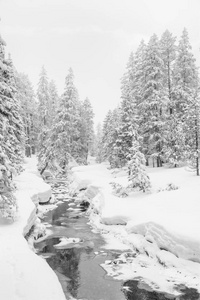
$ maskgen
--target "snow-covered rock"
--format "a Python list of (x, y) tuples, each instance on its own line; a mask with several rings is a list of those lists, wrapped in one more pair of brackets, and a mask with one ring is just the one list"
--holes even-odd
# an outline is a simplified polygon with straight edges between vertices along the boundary
[[(133, 192), (126, 198), (120, 198), (113, 194), (112, 188), (109, 182), (115, 182), (124, 186), (128, 185), (127, 174), (124, 170), (115, 172), (108, 171), (105, 164), (97, 165), (77, 167), (73, 169), (74, 175), (73, 187), (79, 190), (84, 187), (86, 189), (82, 196), (89, 200), (90, 204), (89, 212), (91, 224), (101, 230), (109, 245), (109, 249), (113, 247), (108, 240), (113, 241), (117, 239), (120, 242), (115, 244), (122, 244), (132, 250), (135, 255), (132, 260), (128, 259), (124, 265), (120, 262), (117, 268), (111, 264), (103, 266), (109, 273), (119, 279), (131, 279), (141, 277), (150, 285), (166, 292), (173, 293), (175, 284), (183, 284), (200, 290), (200, 239), (199, 235), (200, 221), (199, 215), (200, 207), (200, 178), (182, 168), (169, 169), (165, 168), (148, 168), (148, 172), (152, 186), (151, 193)], [(179, 189), (167, 191), (166, 188), (170, 184), (180, 187)]]

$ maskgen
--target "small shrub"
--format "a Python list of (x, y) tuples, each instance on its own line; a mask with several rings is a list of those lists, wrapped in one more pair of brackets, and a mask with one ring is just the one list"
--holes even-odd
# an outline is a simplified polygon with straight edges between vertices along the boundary
[(114, 182), (110, 182), (111, 185), (113, 189), (113, 194), (117, 196), (122, 198), (127, 197), (129, 193), (127, 187), (124, 187), (118, 183)]
[(168, 183), (170, 184), (167, 184), (166, 188), (161, 188), (157, 191), (159, 192), (166, 191), (170, 191), (179, 189), (179, 187), (172, 183)]

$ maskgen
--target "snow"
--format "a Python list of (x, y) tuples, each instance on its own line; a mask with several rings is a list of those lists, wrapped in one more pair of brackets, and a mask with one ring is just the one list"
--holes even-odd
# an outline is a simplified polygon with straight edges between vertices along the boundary
[[(148, 168), (148, 174), (150, 178), (152, 186), (151, 192), (144, 193), (136, 191), (131, 193), (127, 198), (120, 198), (113, 194), (112, 188), (109, 182), (115, 182), (125, 186), (128, 184), (127, 177), (125, 170), (108, 170), (106, 163), (73, 168), (74, 176), (74, 181), (71, 186), (76, 190), (86, 188), (85, 192), (82, 194), (82, 198), (90, 200), (90, 210), (89, 208), (90, 221), (93, 226), (102, 232), (107, 244), (107, 249), (118, 248), (127, 253), (126, 247), (135, 254), (133, 258), (126, 258), (123, 253), (117, 263), (117, 268), (115, 263), (104, 264), (103, 266), (109, 274), (118, 279), (130, 279), (142, 277), (145, 282), (157, 290), (173, 294), (177, 293), (174, 289), (175, 285), (180, 283), (200, 290), (200, 239), (199, 235), (200, 223), (199, 213), (200, 209), (200, 177), (195, 176), (195, 174), (187, 171), (185, 167), (171, 169), (166, 167), (160, 168)], [(178, 189), (167, 191), (166, 189), (170, 183)], [(122, 262), (125, 258), (126, 263)]]
[(45, 260), (36, 255), (30, 248), (24, 236), (27, 233), (34, 223), (38, 221), (36, 215), (36, 208), (38, 204), (38, 201), (45, 201), (51, 194), (50, 188), (37, 173), (37, 161), (35, 157), (29, 159), (27, 158), (24, 166), (25, 170), (22, 174), (15, 178), (18, 189), (16, 193), (19, 211), (17, 220), (13, 223), (0, 219), (0, 238), (1, 242), (0, 253), (0, 264), (1, 268), (0, 277), (1, 286), (0, 291), (0, 299), (11, 300), (46, 300), (64, 300), (65, 297), (56, 275), (48, 265)]
[(72, 244), (81, 242), (81, 239), (77, 238), (60, 238), (60, 243), (59, 243), (53, 246), (57, 249), (67, 249), (69, 244)]

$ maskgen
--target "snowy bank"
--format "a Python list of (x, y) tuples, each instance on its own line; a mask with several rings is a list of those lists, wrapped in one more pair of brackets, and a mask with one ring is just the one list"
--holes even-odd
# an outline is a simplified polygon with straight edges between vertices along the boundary
[(64, 300), (65, 297), (60, 284), (55, 274), (46, 262), (32, 251), (30, 249), (27, 242), (24, 237), (36, 221), (37, 221), (36, 212), (38, 202), (47, 201), (51, 196), (51, 191), (50, 186), (43, 182), (37, 171), (37, 161), (35, 157), (29, 159), (27, 158), (24, 166), (25, 171), (16, 178), (15, 181), (18, 189), (16, 193), (19, 208), (18, 219), (13, 223), (9, 223), (0, 219), (0, 238), (1, 242), (0, 253), (0, 263), (1, 267), (0, 280), (1, 284), (0, 293), (0, 299), (13, 300), (23, 299), (28, 300)]
[[(190, 287), (197, 288), (200, 292), (200, 239), (199, 235), (200, 221), (199, 215), (200, 207), (200, 178), (182, 168), (173, 169), (161, 168), (149, 168), (148, 171), (152, 184), (152, 193), (132, 192), (127, 198), (120, 198), (114, 195), (110, 182), (115, 182), (125, 186), (127, 183), (127, 177), (124, 171), (112, 171), (107, 169), (105, 164), (99, 165), (92, 165), (74, 168), (74, 181), (72, 185), (74, 189), (82, 189), (86, 188), (83, 197), (89, 199), (90, 203), (90, 218), (93, 225), (102, 230), (107, 241), (112, 240), (112, 242), (114, 237), (127, 246), (134, 252), (132, 258), (123, 256), (115, 263), (109, 262), (103, 266), (109, 273), (119, 279), (129, 279), (141, 277), (150, 285), (155, 289), (171, 293), (175, 293), (174, 289), (175, 285), (184, 284)], [(166, 190), (167, 186), (172, 183), (179, 189), (168, 191)], [(112, 248), (111, 242), (109, 247)]]

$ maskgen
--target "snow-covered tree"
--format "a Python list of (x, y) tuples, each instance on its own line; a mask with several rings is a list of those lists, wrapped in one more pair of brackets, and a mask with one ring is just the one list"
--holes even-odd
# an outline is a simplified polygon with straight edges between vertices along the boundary
[(49, 108), (48, 110), (50, 103), (49, 88), (49, 84), (47, 74), (45, 69), (43, 65), (39, 79), (37, 92), (37, 96), (39, 103), (38, 107), (39, 123), (41, 127), (48, 126), (50, 121), (49, 118)]
[[(199, 123), (198, 84), (199, 79), (194, 57), (191, 51), (191, 46), (189, 42), (188, 31), (184, 29), (180, 40), (177, 49), (177, 57), (174, 66), (174, 88), (172, 93), (174, 104), (174, 110), (173, 114), (177, 125), (181, 130), (182, 135), (180, 137), (178, 141), (177, 138), (174, 142), (175, 147), (172, 147), (172, 152), (175, 152), (174, 149), (176, 146), (176, 153), (178, 152), (182, 160), (191, 157), (192, 153), (196, 152), (197, 150), (193, 151), (196, 140), (197, 129), (198, 129), (197, 123)], [(177, 142), (182, 138), (181, 144)], [(184, 148), (183, 146), (183, 142), (184, 140)]]
[(52, 79), (49, 83), (49, 103), (48, 107), (49, 113), (48, 112), (49, 118), (50, 127), (55, 123), (53, 122), (55, 118), (57, 109), (58, 109), (59, 102), (59, 98), (56, 85), (54, 81)]
[(5, 43), (0, 35), (0, 212), (4, 217), (9, 218), (14, 218), (17, 210), (16, 200), (12, 192), (13, 188), (12, 181), (12, 174), (16, 171), (20, 171), (23, 157), (24, 143), (24, 136), (22, 119), (20, 115), (20, 108), (18, 99), (16, 97), (16, 90), (13, 66), (11, 59), (5, 59)]
[(34, 91), (31, 83), (28, 77), (28, 75), (21, 73), (17, 73), (16, 71), (16, 85), (17, 91), (16, 96), (20, 103), (21, 110), (20, 112), (23, 118), (23, 122), (25, 127), (25, 137), (26, 141), (25, 148), (25, 152), (26, 156), (30, 156), (35, 153), (35, 149), (37, 144), (37, 111), (37, 103), (36, 103)]
[(137, 105), (135, 96), (134, 91), (135, 93), (135, 65), (134, 56), (132, 52), (127, 65), (127, 69), (122, 79), (121, 88), (122, 93), (121, 98), (122, 98), (120, 114), (120, 123), (118, 129), (118, 137), (116, 141), (115, 146), (119, 154), (122, 165), (125, 165), (128, 160), (129, 155), (132, 144), (133, 135), (135, 134), (135, 130), (137, 126), (137, 121), (136, 123), (137, 115)]
[(63, 94), (61, 97), (57, 112), (55, 118), (54, 126), (51, 131), (51, 136), (48, 145), (48, 155), (46, 155), (45, 163), (46, 167), (50, 164), (55, 166), (55, 164), (63, 170), (63, 172), (67, 171), (67, 167), (71, 156), (76, 160), (79, 154), (78, 143), (79, 136), (78, 135), (79, 106), (78, 93), (76, 88), (74, 84), (74, 75), (72, 69), (70, 68), (65, 80), (65, 89)]
[(0, 105), (0, 142), (2, 149), (3, 153), (7, 156), (7, 158), (10, 163), (15, 169), (19, 171), (22, 162), (24, 146), (24, 137), (23, 124), (22, 119), (20, 115), (20, 107), (18, 99), (16, 97), (16, 88), (13, 67), (11, 59), (5, 59), (4, 52), (4, 48), (5, 44), (1, 38), (0, 43), (0, 98), (1, 98)]
[(93, 129), (94, 120), (93, 122), (94, 114), (90, 101), (87, 97), (81, 104), (80, 109), (79, 132), (80, 138), (79, 140), (80, 146), (80, 151), (79, 156), (83, 159), (82, 163), (87, 164), (88, 155), (90, 150), (91, 150), (92, 144), (94, 137), (94, 127)]
[(112, 168), (117, 167), (121, 167), (123, 164), (120, 151), (117, 145), (118, 135), (118, 130), (120, 122), (120, 110), (121, 109), (117, 108), (113, 110), (114, 111), (109, 110), (105, 118), (103, 123), (102, 136), (102, 144), (101, 142), (102, 148), (102, 158), (104, 161), (107, 160), (109, 161), (110, 165)]
[(93, 152), (92, 152), (95, 157), (96, 157), (96, 161), (97, 163), (101, 163), (103, 161), (102, 152), (103, 152), (102, 147), (102, 127), (101, 123), (98, 123), (96, 127), (96, 131), (95, 131), (93, 147)]
[(174, 87), (173, 78), (173, 74), (174, 64), (176, 57), (176, 53), (177, 47), (175, 43), (176, 42), (176, 38), (167, 30), (166, 30), (161, 37), (160, 42), (161, 60), (162, 58), (163, 64), (163, 84), (167, 91), (166, 95), (168, 102), (167, 110), (170, 115), (173, 113), (173, 106), (172, 91)]
[(146, 161), (144, 154), (140, 151), (140, 147), (139, 143), (135, 137), (133, 137), (132, 145), (131, 150), (129, 155), (130, 157), (128, 164), (128, 171), (129, 169), (128, 178), (131, 183), (130, 186), (132, 188), (138, 188), (144, 192), (149, 191), (151, 187), (151, 185), (149, 177), (146, 171), (145, 165)]
[(158, 37), (154, 34), (150, 39), (145, 51), (144, 72), (145, 81), (142, 90), (142, 100), (139, 104), (139, 110), (141, 118), (141, 132), (143, 139), (143, 150), (146, 156), (151, 156), (156, 157), (157, 161), (157, 166), (162, 166), (163, 144), (163, 134), (164, 120), (165, 116), (163, 112), (165, 110), (166, 100), (166, 92), (163, 85), (163, 62), (161, 58), (161, 54), (159, 42)]

